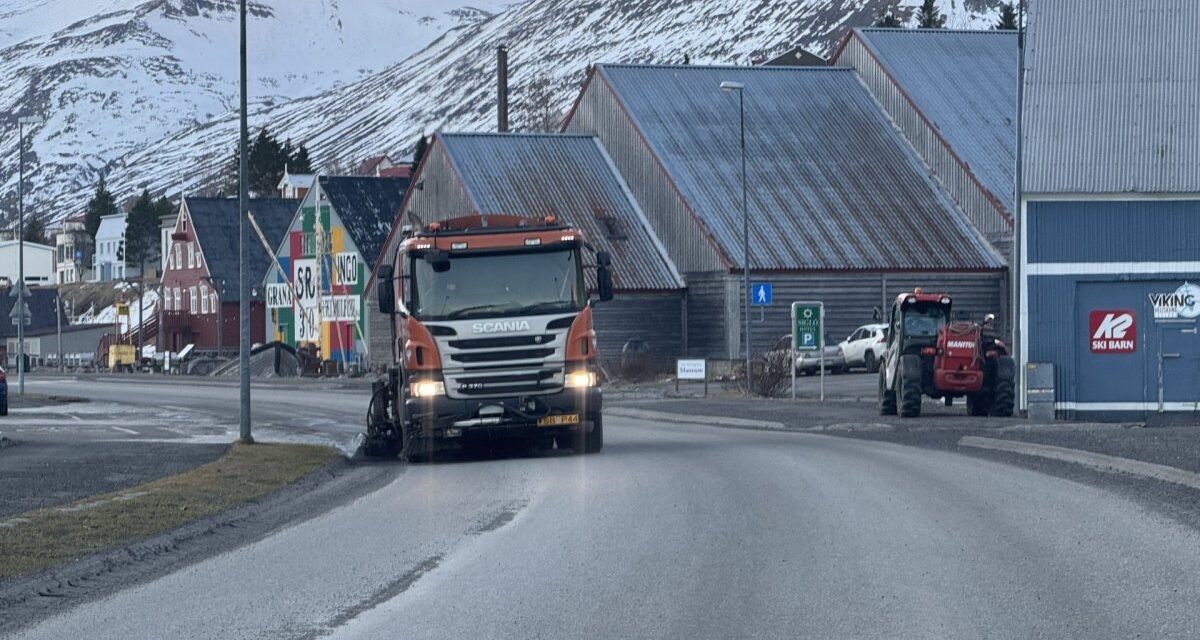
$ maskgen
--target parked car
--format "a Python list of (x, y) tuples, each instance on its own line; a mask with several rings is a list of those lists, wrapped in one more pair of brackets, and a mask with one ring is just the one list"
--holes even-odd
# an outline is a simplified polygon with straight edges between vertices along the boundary
[[(826, 370), (834, 374), (843, 373), (847, 370), (847, 365), (843, 350), (840, 345), (833, 344), (827, 335), (824, 351), (824, 365)], [(798, 375), (810, 375), (818, 373), (821, 367), (821, 354), (816, 351), (798, 353), (796, 359), (796, 371)]]
[(843, 352), (847, 369), (860, 366), (869, 372), (875, 373), (878, 369), (882, 354), (886, 346), (885, 331), (887, 324), (868, 324), (858, 328), (839, 344)]

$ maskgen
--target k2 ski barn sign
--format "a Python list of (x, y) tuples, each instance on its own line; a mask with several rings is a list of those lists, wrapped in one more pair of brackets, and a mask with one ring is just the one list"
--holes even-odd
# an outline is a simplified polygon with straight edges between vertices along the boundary
[(1092, 310), (1089, 316), (1090, 349), (1093, 354), (1128, 354), (1136, 352), (1137, 338), (1136, 313), (1131, 310)]

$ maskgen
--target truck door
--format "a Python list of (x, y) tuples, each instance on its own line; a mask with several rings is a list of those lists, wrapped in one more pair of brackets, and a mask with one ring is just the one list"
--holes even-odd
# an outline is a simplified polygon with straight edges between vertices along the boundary
[(1166, 323), (1158, 325), (1159, 365), (1158, 388), (1158, 412), (1192, 412), (1193, 417), (1200, 409), (1200, 332), (1196, 323)]

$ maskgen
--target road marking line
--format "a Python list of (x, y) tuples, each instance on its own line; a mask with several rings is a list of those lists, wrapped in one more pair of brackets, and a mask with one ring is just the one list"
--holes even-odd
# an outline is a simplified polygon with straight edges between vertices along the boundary
[(1063, 461), (1080, 465), (1103, 472), (1119, 472), (1181, 485), (1194, 489), (1200, 490), (1200, 474), (1168, 466), (1076, 449), (1020, 441), (1004, 440), (974, 436), (965, 436), (959, 440), (959, 446), (1002, 451)]
[(680, 423), (706, 425), (714, 425), (773, 430), (785, 430), (786, 426), (780, 422), (752, 420), (735, 418), (699, 415), (694, 415), (620, 407), (604, 409), (605, 414), (614, 416), (648, 420), (657, 420)]
[(141, 435), (140, 433), (134, 430), (116, 426), (111, 426), (112, 429), (129, 434), (134, 435)]

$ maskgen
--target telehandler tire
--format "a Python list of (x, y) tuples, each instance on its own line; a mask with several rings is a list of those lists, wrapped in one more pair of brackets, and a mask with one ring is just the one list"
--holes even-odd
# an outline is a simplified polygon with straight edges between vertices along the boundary
[(909, 354), (901, 357), (899, 364), (899, 384), (900, 416), (905, 418), (920, 417), (922, 404), (922, 397), (921, 360), (919, 355)]

